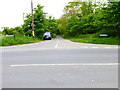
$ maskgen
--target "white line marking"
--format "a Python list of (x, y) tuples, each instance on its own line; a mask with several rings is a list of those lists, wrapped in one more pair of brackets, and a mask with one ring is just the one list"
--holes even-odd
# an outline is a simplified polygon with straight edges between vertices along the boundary
[(81, 47), (84, 48), (89, 48), (87, 46), (85, 47)]
[(10, 65), (10, 67), (21, 67), (34, 66), (117, 66), (119, 64), (117, 63), (81, 63), (77, 64), (22, 64), (14, 65)]
[(59, 43), (59, 40), (58, 40), (55, 46), (55, 48), (57, 48)]
[(100, 48), (98, 47), (91, 47), (94, 48)]
[(111, 47), (104, 47), (107, 48), (113, 48)]

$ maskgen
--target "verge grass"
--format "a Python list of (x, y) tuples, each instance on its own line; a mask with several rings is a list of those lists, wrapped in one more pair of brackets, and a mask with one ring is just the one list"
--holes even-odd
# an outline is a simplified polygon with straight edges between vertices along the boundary
[(84, 35), (80, 35), (76, 37), (66, 36), (63, 37), (72, 41), (84, 43), (88, 43), (97, 44), (103, 44), (116, 45), (120, 45), (120, 42), (118, 38), (116, 37), (100, 37), (95, 34), (88, 34)]
[(0, 46), (5, 46), (16, 45), (23, 44), (32, 43), (40, 41), (42, 41), (42, 39), (34, 38), (34, 39), (31, 37), (19, 35), (19, 36), (14, 37), (16, 38), (12, 37), (8, 37), (2, 36), (0, 39), (1, 42)]

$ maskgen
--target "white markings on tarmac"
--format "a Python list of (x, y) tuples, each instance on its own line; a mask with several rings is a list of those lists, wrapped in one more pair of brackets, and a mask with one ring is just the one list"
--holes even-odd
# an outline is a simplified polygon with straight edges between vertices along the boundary
[(107, 48), (113, 48), (111, 47), (104, 47)]
[(100, 48), (98, 47), (91, 47), (94, 48)]
[(84, 48), (89, 48), (87, 46), (85, 47), (81, 47)]
[(55, 46), (55, 48), (57, 48), (59, 43), (59, 40), (58, 40)]
[(14, 65), (10, 65), (10, 67), (22, 67), (35, 66), (117, 66), (119, 64), (117, 63), (81, 63), (77, 64), (20, 64)]

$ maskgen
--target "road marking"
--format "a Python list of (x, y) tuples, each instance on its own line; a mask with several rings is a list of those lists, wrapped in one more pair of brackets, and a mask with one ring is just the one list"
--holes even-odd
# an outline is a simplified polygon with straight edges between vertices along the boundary
[(10, 67), (21, 67), (34, 66), (117, 66), (119, 64), (117, 63), (81, 63), (77, 64), (22, 64), (14, 65), (10, 65)]
[(111, 47), (104, 47), (107, 48), (113, 48)]
[(94, 48), (100, 48), (98, 47), (91, 47)]
[(85, 47), (80, 47), (83, 48), (89, 48), (87, 46)]
[(59, 40), (58, 40), (55, 46), (55, 48), (57, 48), (59, 43)]

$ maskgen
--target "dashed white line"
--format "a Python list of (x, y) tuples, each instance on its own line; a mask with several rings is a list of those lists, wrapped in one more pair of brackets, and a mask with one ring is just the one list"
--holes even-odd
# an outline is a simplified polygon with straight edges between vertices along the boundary
[(83, 48), (89, 48), (87, 46), (85, 47), (80, 47)]
[(104, 47), (107, 48), (113, 48), (111, 47)]
[(10, 67), (21, 67), (34, 66), (117, 66), (119, 64), (117, 63), (78, 63), (80, 64), (76, 63), (78, 64), (22, 64), (14, 65), (10, 65)]
[(94, 48), (100, 48), (98, 47), (91, 47)]

